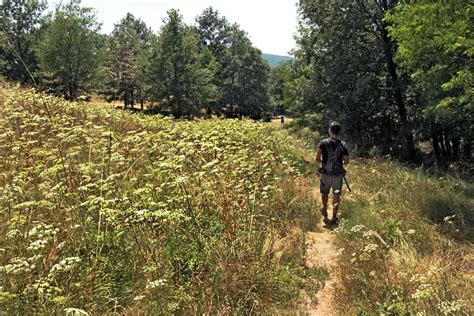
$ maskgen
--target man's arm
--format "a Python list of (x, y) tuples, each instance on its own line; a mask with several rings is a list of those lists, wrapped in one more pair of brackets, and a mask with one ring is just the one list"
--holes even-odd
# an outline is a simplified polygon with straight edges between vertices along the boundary
[(342, 156), (344, 165), (348, 165), (349, 163), (349, 153), (348, 149), (345, 144), (346, 143), (343, 143), (343, 147)]
[(319, 147), (318, 147), (316, 155), (316, 161), (318, 162), (322, 162), (322, 149)]

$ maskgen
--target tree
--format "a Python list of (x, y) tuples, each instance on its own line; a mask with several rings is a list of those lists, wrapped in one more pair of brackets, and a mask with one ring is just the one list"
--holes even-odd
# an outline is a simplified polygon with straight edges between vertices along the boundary
[(295, 64), (292, 60), (288, 60), (280, 63), (276, 67), (271, 70), (270, 79), (270, 89), (272, 100), (274, 104), (276, 111), (281, 114), (285, 114), (290, 107), (296, 102), (295, 97), (295, 92), (297, 76), (297, 73), (295, 69)]
[(117, 25), (116, 23), (112, 33), (109, 37), (105, 48), (105, 64), (104, 68), (105, 74), (105, 88), (102, 92), (108, 100), (112, 100), (123, 99), (125, 108), (128, 105), (134, 106), (135, 99), (139, 99), (143, 109), (143, 105), (145, 89), (142, 81), (139, 80), (141, 71), (141, 65), (144, 61), (144, 56), (150, 48), (150, 42), (152, 34), (150, 30), (143, 21), (135, 18), (132, 14), (128, 13)]
[(60, 93), (70, 100), (74, 100), (80, 91), (87, 91), (93, 81), (97, 68), (99, 60), (99, 51), (100, 37), (98, 33), (99, 27), (93, 9), (80, 6), (80, 1), (74, 0), (65, 5), (58, 5), (53, 16), (50, 20), (38, 48), (38, 53), (41, 69), (46, 79), (46, 86), (55, 92)]
[(32, 82), (36, 82), (37, 60), (34, 50), (42, 20), (42, 14), (46, 7), (46, 2), (42, 1), (8, 0), (4, 0), (0, 5), (1, 28), (0, 33), (0, 39), (1, 43), (0, 50), (0, 74), (11, 80), (18, 81), (23, 83)]
[(196, 24), (197, 22), (196, 30), (199, 35), (200, 41), (200, 47), (202, 48), (206, 47), (218, 58), (222, 57), (229, 45), (229, 39), (230, 25), (226, 18), (220, 16), (219, 11), (211, 7), (208, 7), (203, 11), (201, 15), (196, 18)]
[(432, 138), (433, 148), (438, 160), (443, 163), (461, 157), (461, 146), (465, 158), (471, 158), (471, 145), (473, 137), (474, 71), (474, 64), (472, 60), (474, 56), (473, 26), (474, 6), (463, 1), (451, 1), (447, 3), (441, 3), (421, 1), (413, 3), (405, 3), (397, 7), (396, 11), (389, 15), (386, 20), (393, 24), (389, 29), (390, 36), (396, 40), (399, 46), (396, 57), (403, 67), (407, 70), (419, 93), (419, 105), (429, 128), (425, 130), (426, 136)]
[(380, 149), (382, 153), (395, 155), (410, 161), (414, 160), (415, 152), (411, 118), (415, 117), (412, 93), (408, 84), (407, 76), (399, 70), (394, 58), (397, 48), (396, 43), (389, 37), (387, 32), (389, 25), (384, 19), (385, 14), (393, 9), (397, 1), (318, 1), (300, 0), (299, 7), (301, 17), (298, 44), (298, 49), (295, 53), (301, 70), (301, 103), (296, 106), (301, 114), (312, 113), (321, 113), (323, 120), (320, 125), (320, 131), (325, 133), (329, 119), (339, 119), (346, 127), (346, 131), (351, 134), (353, 142), (357, 144), (362, 152), (367, 152), (373, 147)]
[(150, 78), (153, 82), (152, 93), (153, 97), (163, 105), (169, 108), (174, 116), (177, 118), (184, 116), (191, 117), (197, 115), (202, 107), (206, 107), (218, 97), (218, 91), (216, 87), (213, 83), (213, 70), (204, 66), (206, 54), (199, 53), (197, 49), (199, 40), (197, 34), (189, 27), (184, 24), (181, 16), (177, 10), (170, 10), (162, 28), (151, 59)]
[[(229, 44), (229, 31), (230, 25), (226, 18), (220, 16), (219, 12), (211, 7), (204, 9), (201, 15), (196, 18), (195, 32), (199, 35), (199, 48), (201, 51), (206, 50), (210, 52), (214, 59), (213, 67), (215, 68), (214, 84), (218, 89), (219, 91), (223, 91), (224, 77), (223, 69), (224, 57), (227, 51)], [(214, 113), (220, 116), (224, 111), (224, 106), (221, 99), (218, 99), (210, 103), (207, 109), (207, 114), (210, 115)]]
[(270, 110), (270, 104), (268, 78), (270, 69), (268, 65), (264, 62), (261, 56), (261, 51), (253, 47), (245, 32), (240, 30), (239, 26), (234, 24), (231, 28), (229, 35), (229, 47), (223, 57), (222, 65), (222, 77), (223, 79), (221, 104), (227, 117), (238, 117), (247, 116), (256, 119), (262, 119)]
[(237, 117), (246, 116), (258, 119), (263, 118), (271, 111), (270, 107), (269, 86), (268, 82), (269, 76), (269, 68), (263, 60), (260, 51), (253, 46), (246, 33), (236, 24), (232, 25), (213, 8), (207, 8), (196, 20), (197, 24), (196, 28), (200, 38), (200, 47), (209, 49), (217, 61), (215, 83), (221, 92), (221, 98), (212, 104), (209, 110), (219, 114), (224, 114), (229, 117)]

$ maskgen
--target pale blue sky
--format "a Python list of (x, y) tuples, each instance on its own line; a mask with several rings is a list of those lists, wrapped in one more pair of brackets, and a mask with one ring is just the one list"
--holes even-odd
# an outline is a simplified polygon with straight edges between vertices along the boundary
[[(236, 1), (222, 0), (99, 0), (82, 0), (82, 5), (96, 8), (99, 21), (102, 22), (102, 32), (108, 33), (113, 29), (113, 25), (129, 12), (142, 19), (155, 31), (159, 30), (162, 19), (166, 16), (166, 12), (172, 8), (179, 9), (187, 23), (194, 23), (195, 17), (201, 13), (206, 7), (211, 6), (219, 10), (222, 15), (226, 16), (229, 21), (238, 23), (249, 35), (254, 45), (266, 53), (285, 55), (295, 46), (293, 36), (296, 31), (297, 17), (296, 0), (240, 0)], [(60, 1), (48, 1), (55, 4)]]

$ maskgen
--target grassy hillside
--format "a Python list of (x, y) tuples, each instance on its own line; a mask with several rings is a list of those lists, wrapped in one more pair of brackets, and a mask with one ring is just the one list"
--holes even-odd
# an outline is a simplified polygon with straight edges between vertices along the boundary
[[(313, 151), (285, 130), (275, 125), (242, 120), (219, 120), (175, 121), (167, 118), (134, 114), (100, 105), (70, 103), (29, 90), (2, 88), (0, 96), (0, 312), (17, 314), (64, 312), (76, 308), (92, 313), (229, 313), (274, 312), (300, 309), (301, 293), (312, 296), (324, 283), (327, 273), (324, 266), (309, 269), (306, 265), (305, 231), (317, 229), (320, 217), (313, 193), (318, 183), (315, 164), (303, 162), (314, 158)], [(472, 314), (473, 266), (473, 185), (448, 177), (438, 178), (382, 160), (355, 160), (348, 168), (354, 192), (343, 199), (341, 224), (336, 231), (342, 253), (338, 306), (348, 314)]]
[(294, 59), (293, 58), (289, 56), (285, 56), (277, 55), (272, 54), (262, 53), (262, 58), (268, 63), (271, 68), (273, 68), (277, 66), (282, 62), (290, 60)]
[(284, 131), (271, 126), (244, 120), (173, 121), (167, 118), (142, 116), (90, 104), (74, 104), (30, 91), (3, 88), (0, 104), (0, 311), (10, 313), (61, 312), (69, 308), (79, 308), (92, 313), (146, 311), (150, 313), (166, 313), (184, 311), (212, 313), (234, 311), (246, 312), (288, 307), (296, 304), (301, 287), (313, 286), (302, 278), (310, 271), (303, 269), (301, 240), (295, 232), (315, 218), (315, 206), (308, 192), (298, 186), (297, 142)]
[(406, 315), (421, 313), (428, 315), (472, 315), (474, 303), (472, 295), (474, 288), (474, 254), (472, 244), (474, 233), (474, 185), (448, 177), (433, 177), (421, 171), (402, 167), (392, 162), (371, 159), (356, 162), (349, 169), (352, 176), (354, 193), (348, 195), (343, 203), (343, 219), (337, 231), (340, 246), (343, 250), (342, 257), (340, 262), (342, 278), (338, 298), (342, 309), (351, 314)]

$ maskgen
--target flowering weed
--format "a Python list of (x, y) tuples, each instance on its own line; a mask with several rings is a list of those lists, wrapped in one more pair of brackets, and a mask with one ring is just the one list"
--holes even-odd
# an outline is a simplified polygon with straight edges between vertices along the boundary
[(275, 245), (297, 227), (304, 227), (315, 211), (309, 192), (296, 185), (299, 175), (297, 142), (285, 131), (270, 125), (246, 120), (228, 120), (176, 121), (169, 118), (135, 115), (102, 106), (70, 103), (30, 90), (2, 88), (0, 98), (0, 266), (0, 311), (10, 313), (62, 313), (71, 314), (145, 311), (149, 313), (167, 313), (187, 311), (193, 313), (253, 312), (285, 307), (296, 302), (303, 283), (300, 260), (302, 248), (291, 249), (293, 256), (278, 253)]

